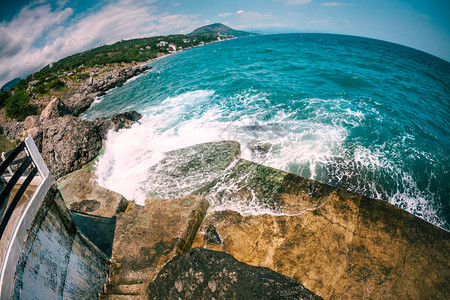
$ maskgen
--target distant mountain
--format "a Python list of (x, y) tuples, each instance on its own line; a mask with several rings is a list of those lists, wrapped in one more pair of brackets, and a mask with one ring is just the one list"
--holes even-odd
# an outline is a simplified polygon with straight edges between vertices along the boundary
[(17, 85), (21, 79), (21, 78), (17, 77), (19, 78), (16, 78), (8, 82), (1, 87), (1, 89), (6, 90), (7, 90)]
[(227, 26), (220, 23), (215, 23), (213, 24), (208, 25), (195, 29), (192, 33), (188, 34), (192, 36), (207, 35), (218, 35), (220, 34), (225, 35), (231, 37), (240, 37), (251, 36), (256, 35), (256, 34), (248, 32), (235, 30)]

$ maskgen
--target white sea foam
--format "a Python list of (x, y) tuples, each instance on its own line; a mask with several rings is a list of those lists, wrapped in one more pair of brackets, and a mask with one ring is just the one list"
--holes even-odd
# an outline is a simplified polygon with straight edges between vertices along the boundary
[[(151, 193), (152, 185), (143, 181), (147, 177), (149, 168), (159, 162), (164, 156), (165, 152), (210, 141), (235, 140), (241, 143), (242, 157), (265, 165), (340, 186), (369, 196), (386, 200), (430, 221), (436, 214), (436, 210), (432, 205), (429, 196), (420, 191), (412, 177), (385, 157), (383, 149), (369, 149), (360, 145), (350, 147), (346, 142), (350, 128), (360, 126), (367, 116), (353, 107), (344, 99), (301, 99), (306, 103), (304, 107), (307, 117), (298, 118), (295, 111), (276, 106), (270, 111), (269, 95), (248, 90), (225, 99), (220, 99), (213, 90), (195, 90), (165, 99), (161, 102), (148, 107), (142, 112), (144, 116), (138, 124), (134, 124), (131, 128), (108, 133), (105, 154), (99, 159), (97, 173), (99, 184), (123, 194), (127, 199), (133, 199), (139, 204), (143, 204), (147, 194)], [(237, 200), (215, 203), (215, 209), (233, 209), (244, 214), (279, 213), (260, 203), (264, 202), (255, 197), (250, 202)], [(393, 176), (399, 186), (397, 190), (386, 192), (378, 182), (377, 173), (381, 176)], [(252, 151), (252, 144), (265, 144), (270, 146), (268, 153), (263, 154)], [(238, 188), (232, 185), (219, 187), (222, 193)], [(438, 219), (435, 223), (440, 224)]]

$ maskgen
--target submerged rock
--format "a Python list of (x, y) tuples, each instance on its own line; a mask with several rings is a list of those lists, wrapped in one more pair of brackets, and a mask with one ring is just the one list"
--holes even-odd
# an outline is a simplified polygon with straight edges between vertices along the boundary
[(253, 152), (253, 153), (261, 155), (269, 153), (272, 148), (272, 145), (268, 143), (251, 143), (246, 146)]
[(35, 139), (36, 143), (40, 149), (42, 156), (50, 171), (55, 178), (59, 178), (71, 172), (79, 169), (95, 158), (99, 153), (102, 146), (102, 139), (96, 127), (89, 121), (77, 118), (67, 114), (66, 116), (47, 120), (41, 123), (39, 131)]
[(148, 299), (274, 299), (321, 299), (293, 279), (263, 267), (255, 267), (238, 261), (230, 255), (222, 252), (212, 251), (199, 248), (194, 248), (188, 252), (176, 257), (166, 264), (153, 282), (148, 286)]
[(206, 187), (223, 175), (223, 173), (237, 157), (240, 152), (240, 147), (239, 143), (231, 141), (222, 141), (224, 142), (206, 143), (168, 152), (166, 153), (164, 158), (156, 165), (150, 168), (149, 172), (149, 176), (146, 180), (146, 190), (150, 191), (149, 197), (170, 198), (182, 197), (198, 192)]

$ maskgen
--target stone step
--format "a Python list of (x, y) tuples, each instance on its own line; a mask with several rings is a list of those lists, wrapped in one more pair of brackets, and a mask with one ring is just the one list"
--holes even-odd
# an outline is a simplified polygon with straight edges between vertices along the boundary
[(106, 284), (105, 287), (105, 294), (129, 295), (144, 295), (148, 284), (115, 284), (117, 285), (111, 284)]
[(100, 294), (99, 299), (100, 300), (143, 300), (148, 298), (144, 295), (129, 295), (111, 294)]

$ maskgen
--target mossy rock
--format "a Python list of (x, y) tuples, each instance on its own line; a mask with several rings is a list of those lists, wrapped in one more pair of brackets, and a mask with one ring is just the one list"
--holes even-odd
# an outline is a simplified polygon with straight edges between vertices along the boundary
[(200, 144), (189, 147), (167, 152), (162, 160), (157, 164), (151, 167), (148, 172), (149, 175), (145, 183), (145, 188), (148, 197), (159, 198), (176, 198), (188, 196), (198, 190), (214, 181), (218, 178), (223, 176), (224, 171), (235, 161), (240, 153), (240, 143), (232, 141), (223, 141)]

